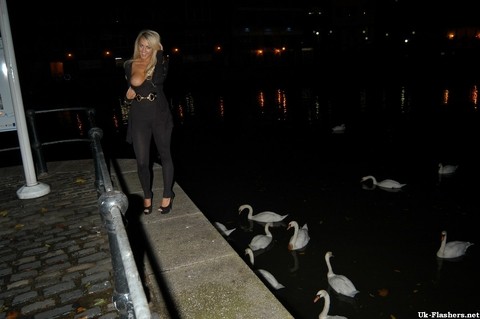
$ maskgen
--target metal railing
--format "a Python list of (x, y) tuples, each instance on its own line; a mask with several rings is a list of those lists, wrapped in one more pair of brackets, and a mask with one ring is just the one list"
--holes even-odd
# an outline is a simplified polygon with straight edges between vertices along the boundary
[[(63, 109), (39, 110), (27, 110), (27, 116), (30, 127), (30, 133), (33, 141), (32, 148), (36, 158), (38, 174), (48, 174), (43, 150), (43, 146), (53, 144), (69, 142), (90, 142), (95, 169), (95, 185), (98, 195), (99, 210), (108, 235), (112, 263), (114, 282), (113, 302), (119, 313), (119, 319), (148, 319), (152, 317), (140, 276), (138, 271), (125, 227), (123, 218), (128, 208), (128, 199), (124, 193), (113, 188), (101, 142), (103, 131), (95, 125), (95, 110), (90, 108), (61, 108)], [(86, 111), (90, 128), (88, 132), (89, 138), (59, 140), (50, 142), (41, 142), (39, 136), (36, 124), (36, 115), (41, 113), (64, 112), (68, 111)]]
[(37, 167), (37, 173), (39, 176), (47, 174), (48, 172), (44, 154), (44, 146), (55, 144), (75, 142), (90, 142), (90, 138), (73, 138), (46, 142), (42, 142), (39, 137), (36, 118), (38, 114), (61, 112), (86, 111), (89, 127), (93, 128), (96, 126), (95, 121), (95, 109), (82, 107), (77, 107), (75, 108), (65, 108), (41, 110), (34, 110), (30, 109), (26, 111), (26, 116), (30, 130), (32, 152), (35, 158), (35, 163)]
[(119, 312), (121, 318), (128, 318), (147, 319), (151, 318), (151, 314), (147, 300), (129, 242), (123, 221), (123, 217), (128, 207), (128, 200), (123, 192), (114, 190), (112, 184), (100, 141), (103, 134), (102, 129), (94, 127), (90, 129), (89, 134), (92, 141), (92, 149), (95, 165), (96, 184), (97, 190), (100, 194), (99, 199), (100, 212), (108, 234), (115, 280), (115, 290), (113, 298), (115, 306)]

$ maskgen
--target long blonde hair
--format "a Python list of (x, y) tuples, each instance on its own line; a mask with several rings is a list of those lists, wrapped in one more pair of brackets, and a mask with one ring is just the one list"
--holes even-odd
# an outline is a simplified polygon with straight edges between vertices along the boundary
[(133, 56), (131, 60), (132, 61), (140, 57), (139, 44), (142, 38), (146, 39), (150, 47), (153, 48), (153, 53), (149, 63), (148, 64), (145, 69), (146, 77), (149, 78), (152, 76), (155, 66), (157, 62), (157, 58), (156, 54), (161, 48), (160, 35), (156, 31), (150, 30), (142, 30), (138, 35), (135, 41), (134, 47), (134, 51)]

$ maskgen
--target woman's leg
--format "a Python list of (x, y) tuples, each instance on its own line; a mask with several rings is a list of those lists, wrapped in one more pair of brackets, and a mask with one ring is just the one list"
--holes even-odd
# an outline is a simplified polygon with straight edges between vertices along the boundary
[(165, 198), (172, 198), (174, 195), (173, 191), (174, 175), (174, 168), (173, 161), (171, 153), (171, 138), (173, 127), (164, 128), (158, 127), (154, 132), (154, 138), (159, 155), (162, 167), (163, 177), (163, 187), (164, 185), (163, 196)]
[(143, 126), (137, 127), (132, 132), (132, 138), (133, 146), (136, 158), (137, 166), (137, 171), (140, 182), (144, 195), (144, 199), (150, 199), (153, 197), (151, 184), (152, 182), (151, 178), (150, 165), (150, 153), (151, 133), (147, 125)]

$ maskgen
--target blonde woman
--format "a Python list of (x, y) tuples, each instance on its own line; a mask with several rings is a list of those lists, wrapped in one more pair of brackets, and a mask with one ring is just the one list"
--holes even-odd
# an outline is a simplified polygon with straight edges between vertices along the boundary
[(143, 214), (152, 214), (152, 200), (153, 196), (152, 185), (153, 178), (150, 166), (150, 148), (152, 136), (160, 158), (163, 175), (163, 197), (157, 210), (164, 215), (172, 210), (174, 195), (173, 191), (174, 175), (174, 169), (170, 146), (173, 127), (173, 120), (167, 99), (163, 90), (163, 84), (166, 78), (168, 67), (168, 61), (164, 60), (164, 53), (159, 34), (152, 30), (142, 30), (135, 39), (133, 57), (125, 62), (124, 66), (128, 88), (125, 98), (126, 102), (131, 104), (127, 134), (127, 142), (132, 143), (136, 158), (138, 175), (144, 195), (143, 206)]

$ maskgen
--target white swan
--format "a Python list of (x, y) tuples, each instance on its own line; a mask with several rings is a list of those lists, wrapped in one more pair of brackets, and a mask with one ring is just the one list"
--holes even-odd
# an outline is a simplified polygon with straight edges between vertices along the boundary
[(327, 291), (325, 290), (319, 290), (316, 295), (314, 299), (314, 303), (318, 301), (320, 298), (324, 298), (324, 305), (322, 311), (319, 315), (318, 319), (347, 319), (347, 317), (335, 315), (328, 315), (330, 304), (330, 297)]
[(265, 232), (265, 234), (261, 234), (254, 236), (249, 244), (249, 246), (253, 251), (266, 248), (267, 246), (271, 244), (273, 238), (269, 228), (272, 224), (273, 223), (269, 222), (267, 223), (266, 223), (264, 228)]
[(438, 174), (442, 175), (446, 175), (453, 174), (455, 173), (458, 167), (458, 165), (444, 165), (441, 163), (439, 163), (439, 165)]
[(287, 217), (289, 215), (280, 215), (276, 213), (270, 211), (266, 211), (253, 215), (253, 209), (251, 205), (245, 204), (240, 206), (238, 210), (240, 215), (240, 213), (247, 208), (248, 212), (248, 218), (249, 220), (253, 220), (259, 222), (277, 222), (281, 221)]
[(364, 182), (368, 180), (372, 180), (373, 184), (374, 185), (384, 189), (400, 189), (406, 185), (407, 184), (397, 182), (397, 181), (390, 179), (385, 179), (379, 182), (378, 183), (376, 179), (374, 176), (370, 175), (368, 176), (364, 176), (361, 180), (361, 182)]
[(332, 267), (330, 263), (330, 257), (334, 256), (329, 250), (325, 255), (325, 259), (328, 269), (327, 277), (329, 285), (338, 293), (349, 297), (353, 297), (359, 292), (349, 278), (343, 275), (338, 275), (333, 272)]
[(441, 237), (441, 245), (437, 253), (437, 257), (442, 258), (457, 258), (463, 256), (466, 252), (468, 248), (473, 245), (473, 243), (464, 241), (453, 241), (447, 242), (447, 232), (442, 230)]
[(285, 288), (285, 286), (277, 281), (277, 280), (271, 273), (266, 270), (262, 269), (259, 269), (257, 270), (262, 276), (271, 286), (273, 288), (276, 290), (283, 288)]
[(288, 225), (287, 230), (293, 227), (294, 229), (294, 233), (290, 239), (288, 246), (288, 250), (298, 250), (303, 248), (307, 245), (310, 240), (307, 223), (306, 225), (306, 222), (300, 230), (297, 221), (291, 221)]
[(247, 247), (245, 250), (245, 254), (248, 255), (249, 259), (250, 262), (253, 267), (254, 263), (254, 254), (251, 248)]
[(220, 231), (222, 235), (227, 236), (229, 236), (232, 232), (236, 230), (236, 228), (228, 229), (227, 230), (226, 226), (219, 222), (215, 222), (215, 227)]
[[(277, 290), (283, 288), (285, 288), (285, 286), (278, 282), (276, 278), (269, 272), (263, 269), (257, 269), (256, 271), (270, 284), (273, 289)], [(247, 247), (245, 250), (245, 254), (249, 256), (249, 260), (252, 266), (254, 265), (254, 254), (251, 248)]]
[(346, 126), (345, 124), (341, 124), (341, 125), (334, 126), (332, 129), (332, 133), (337, 134), (341, 134), (345, 132)]

